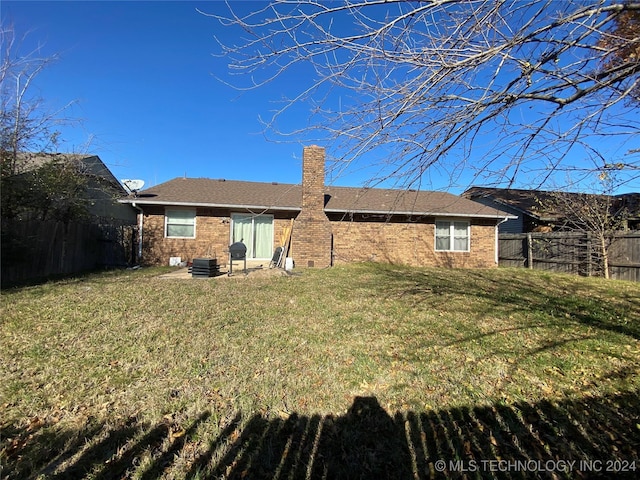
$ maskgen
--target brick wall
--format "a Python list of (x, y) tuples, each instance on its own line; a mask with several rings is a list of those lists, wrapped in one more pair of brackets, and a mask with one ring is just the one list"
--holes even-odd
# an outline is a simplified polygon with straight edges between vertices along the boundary
[[(230, 240), (230, 212), (222, 209), (196, 208), (196, 239), (164, 238), (164, 207), (145, 207), (145, 213), (143, 235), (143, 263), (154, 265), (169, 265), (169, 257), (181, 257), (182, 261), (190, 261), (194, 258), (200, 258), (213, 257), (218, 258), (220, 265), (228, 263), (228, 248)], [(277, 215), (274, 219), (274, 248), (278, 246), (284, 230), (289, 226), (292, 214), (283, 213)]]
[(334, 257), (335, 264), (362, 261), (374, 261), (421, 266), (438, 266), (460, 268), (468, 267), (477, 268), (495, 267), (495, 225), (489, 222), (472, 222), (470, 252), (436, 252), (434, 247), (435, 237), (435, 224), (430, 222), (417, 223), (362, 222), (332, 221)]
[(163, 207), (155, 208), (146, 207), (143, 231), (143, 264), (168, 265), (170, 257), (181, 257), (182, 261), (190, 261), (195, 258), (215, 257), (226, 261), (230, 235), (230, 229), (229, 216), (221, 212), (216, 212), (212, 209), (196, 209), (196, 239), (182, 238), (165, 238), (164, 233), (165, 216)]
[(496, 227), (496, 220), (480, 220), (471, 224), (471, 252), (472, 258), (463, 266), (485, 268), (494, 267), (498, 266), (497, 260)]
[[(472, 221), (470, 252), (436, 252), (434, 248), (434, 224), (429, 222), (421, 223), (400, 223), (353, 221), (331, 221), (329, 227), (333, 236), (334, 261), (338, 263), (374, 261), (422, 266), (433, 266), (486, 268), (495, 266), (495, 228), (492, 222)], [(190, 261), (194, 258), (216, 256), (222, 265), (228, 261), (228, 247), (230, 239), (229, 214), (208, 209), (197, 209), (196, 239), (178, 239), (164, 238), (164, 208), (157, 208), (145, 215), (144, 230), (143, 264), (168, 265), (170, 257), (179, 256), (184, 261)], [(312, 259), (316, 267), (329, 265), (330, 259), (326, 252), (306, 253), (313, 257), (301, 257), (295, 250), (295, 245), (300, 246), (300, 235), (292, 240), (296, 242), (291, 253), (298, 266), (302, 266), (300, 258)], [(306, 221), (306, 232), (311, 238), (309, 243), (314, 244), (317, 238), (327, 234), (325, 222)], [(290, 225), (290, 217), (284, 215), (274, 219), (274, 248), (278, 246), (283, 230)], [(325, 237), (325, 244), (330, 246), (331, 239)], [(299, 229), (301, 222), (297, 218), (295, 224)], [(319, 263), (323, 257), (325, 263)]]
[(331, 265), (331, 223), (324, 212), (325, 151), (323, 147), (312, 146), (304, 148), (303, 155), (302, 190), (302, 209), (295, 220), (292, 234), (290, 254), (298, 267), (326, 267)]

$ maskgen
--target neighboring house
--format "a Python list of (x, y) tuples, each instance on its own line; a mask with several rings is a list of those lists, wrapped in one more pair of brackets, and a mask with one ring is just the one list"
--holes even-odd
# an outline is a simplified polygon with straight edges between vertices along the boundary
[(20, 153), (17, 157), (4, 156), (3, 161), (16, 160), (9, 174), (3, 178), (3, 200), (10, 199), (3, 206), (1, 241), (2, 266), (0, 283), (7, 286), (42, 280), (59, 275), (70, 275), (105, 267), (122, 266), (132, 263), (134, 255), (137, 211), (130, 205), (117, 201), (128, 193), (98, 156), (63, 154)]
[(79, 160), (85, 167), (87, 172), (91, 175), (92, 179), (89, 183), (88, 194), (91, 203), (89, 210), (91, 214), (104, 219), (114, 219), (127, 224), (135, 224), (137, 217), (137, 212), (129, 205), (123, 204), (117, 201), (123, 196), (129, 193), (114, 176), (112, 173), (99, 157), (95, 156), (82, 156)]
[(497, 225), (509, 217), (503, 212), (448, 193), (365, 188), (325, 187), (325, 156), (323, 147), (304, 147), (302, 185), (251, 182), (197, 178), (178, 178), (140, 192), (137, 196), (120, 200), (140, 208), (143, 243), (142, 262), (149, 264), (168, 264), (171, 257), (180, 257), (184, 262), (201, 257), (215, 257), (226, 264), (228, 245), (241, 240), (248, 248), (247, 258), (269, 261), (285, 232), (292, 226), (289, 255), (294, 259), (296, 266), (311, 267), (325, 267), (338, 263), (362, 261), (379, 261), (412, 265), (466, 267), (496, 267)]
[(77, 162), (79, 171), (88, 177), (86, 193), (82, 194), (87, 203), (87, 210), (90, 215), (97, 218), (101, 221), (111, 221), (116, 220), (117, 223), (130, 224), (136, 224), (137, 211), (131, 206), (117, 201), (125, 195), (129, 192), (124, 188), (100, 158), (96, 155), (91, 155), (56, 153), (51, 154), (39, 153), (20, 153), (20, 168), (18, 174), (23, 174), (36, 169), (50, 162)]
[(629, 193), (627, 194), (622, 194), (617, 196), (622, 202), (628, 213), (627, 226), (628, 230), (640, 230), (640, 193)]
[[(493, 188), (485, 187), (471, 187), (461, 195), (466, 198), (509, 213), (516, 217), (508, 220), (499, 226), (499, 233), (523, 233), (535, 231), (549, 231), (561, 226), (565, 221), (561, 214), (553, 210), (552, 205), (557, 202), (557, 192), (534, 190)], [(632, 193), (614, 196), (611, 204), (615, 210), (625, 209), (628, 215), (627, 222), (627, 229), (637, 229), (640, 225), (640, 193)], [(568, 193), (564, 195), (583, 195), (576, 193)]]

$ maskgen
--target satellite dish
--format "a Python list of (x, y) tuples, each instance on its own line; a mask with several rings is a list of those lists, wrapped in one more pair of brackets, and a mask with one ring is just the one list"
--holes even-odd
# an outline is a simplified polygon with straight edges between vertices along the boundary
[(122, 184), (131, 192), (135, 193), (141, 189), (142, 189), (144, 185), (144, 181), (143, 180), (135, 179), (124, 179), (120, 181), (122, 182)]

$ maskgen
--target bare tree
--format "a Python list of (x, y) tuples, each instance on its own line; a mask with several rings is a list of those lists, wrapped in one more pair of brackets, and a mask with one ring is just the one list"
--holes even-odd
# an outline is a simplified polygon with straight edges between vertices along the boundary
[(602, 193), (571, 193), (559, 191), (550, 192), (545, 201), (540, 203), (541, 209), (552, 213), (559, 218), (556, 228), (567, 231), (580, 232), (586, 234), (588, 238), (592, 238), (596, 241), (595, 249), (602, 273), (606, 280), (610, 278), (609, 267), (610, 249), (615, 240), (615, 235), (626, 229), (629, 212), (623, 198), (612, 195), (615, 182), (610, 176), (604, 174), (601, 178), (601, 187)]
[[(488, 183), (543, 185), (554, 176), (571, 177), (576, 181), (614, 169), (623, 184), (640, 178), (637, 104), (640, 76), (638, 21), (640, 2), (627, 1), (439, 0), (416, 2), (388, 0), (351, 0), (331, 2), (281, 0), (262, 4), (250, 12), (244, 4), (230, 2), (226, 14), (206, 13), (226, 26), (242, 30), (240, 43), (232, 45), (220, 41), (222, 55), (230, 62), (230, 73), (238, 76), (223, 80), (240, 89), (257, 89), (288, 74), (297, 77), (270, 117), (264, 120), (266, 131), (325, 142), (334, 159), (331, 171), (335, 176), (361, 157), (380, 164), (372, 182), (395, 179), (397, 185), (419, 187), (433, 170), (449, 175), (453, 184), (463, 172)], [(298, 131), (278, 128), (281, 120), (302, 102), (310, 113), (308, 125)], [(616, 142), (617, 150), (611, 151), (610, 141)]]
[(59, 137), (58, 127), (71, 121), (62, 115), (69, 104), (60, 109), (50, 110), (39, 96), (35, 95), (34, 81), (43, 70), (56, 60), (56, 56), (41, 56), (39, 47), (26, 53), (21, 52), (21, 39), (17, 38), (12, 27), (2, 25), (0, 29), (0, 44), (2, 48), (2, 60), (0, 64), (0, 155), (1, 205), (2, 219), (14, 219), (37, 218), (43, 220), (51, 218), (68, 221), (72, 217), (83, 213), (81, 198), (87, 181), (77, 161), (71, 161), (62, 155), (53, 156), (44, 154), (57, 148)]
[(0, 45), (2, 45), (2, 60), (0, 67), (0, 148), (2, 155), (3, 174), (16, 174), (20, 169), (18, 153), (27, 151), (42, 152), (56, 146), (59, 133), (56, 129), (63, 121), (60, 115), (68, 106), (52, 111), (45, 109), (43, 100), (34, 93), (33, 83), (37, 76), (49, 65), (56, 60), (55, 56), (41, 57), (39, 48), (27, 53), (20, 52), (21, 40), (16, 38), (14, 28), (2, 25), (0, 29)]

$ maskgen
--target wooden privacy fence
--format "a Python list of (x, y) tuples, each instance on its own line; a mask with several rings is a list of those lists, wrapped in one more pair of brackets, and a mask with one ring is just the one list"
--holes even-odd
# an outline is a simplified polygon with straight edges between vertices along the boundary
[[(603, 276), (603, 259), (600, 245), (595, 235), (579, 232), (550, 233), (499, 234), (499, 266), (521, 267), (571, 273), (586, 276)], [(640, 232), (625, 234), (613, 235), (608, 238), (610, 245), (608, 249), (610, 279), (640, 281)]]
[(31, 221), (12, 222), (2, 221), (2, 254), (1, 277), (3, 287), (25, 283), (54, 276), (74, 274), (108, 267), (123, 266), (131, 263), (132, 259), (135, 226), (120, 224), (98, 224)]

